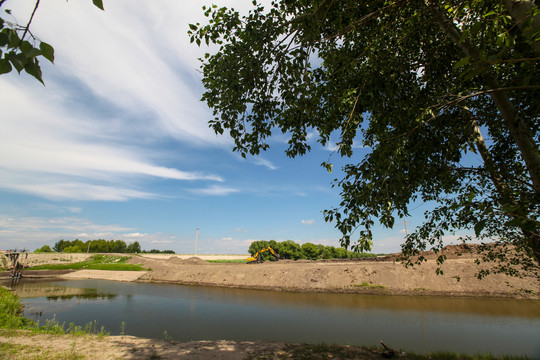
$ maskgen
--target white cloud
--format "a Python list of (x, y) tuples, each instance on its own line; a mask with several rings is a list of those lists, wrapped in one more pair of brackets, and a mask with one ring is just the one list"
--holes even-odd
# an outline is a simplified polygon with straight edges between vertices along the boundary
[(315, 220), (311, 219), (310, 220), (306, 220), (302, 219), (301, 222), (303, 224), (311, 225), (315, 223)]
[[(0, 135), (0, 188), (56, 199), (119, 200), (150, 198), (158, 195), (137, 188), (134, 180), (141, 177), (196, 181), (200, 180), (223, 181), (220, 176), (198, 171), (188, 171), (158, 164), (164, 154), (152, 150), (148, 145), (159, 146), (158, 140), (171, 137), (191, 147), (213, 147), (228, 144), (229, 140), (224, 136), (217, 137), (207, 125), (209, 112), (199, 99), (202, 89), (196, 74), (197, 55), (184, 47), (189, 45), (186, 32), (188, 19), (201, 17), (200, 5), (166, 0), (156, 6), (145, 2), (134, 7), (121, 0), (108, 3), (106, 12), (100, 11), (89, 2), (69, 2), (52, 0), (41, 4), (32, 24), (32, 32), (55, 47), (55, 66), (42, 62), (46, 88), (28, 75), (8, 74), (0, 78), (0, 93), (4, 94), (2, 109), (2, 131)], [(11, 2), (10, 6), (16, 19), (27, 19), (32, 9), (26, 2)]]
[(236, 232), (246, 232), (250, 231), (248, 229), (236, 228), (233, 230)]
[(121, 236), (128, 238), (139, 238), (144, 237), (148, 235), (147, 233), (140, 233), (136, 232), (138, 233), (132, 233), (124, 234)]
[(277, 170), (279, 167), (275, 165), (270, 161), (262, 158), (263, 157), (258, 156), (254, 158), (254, 161), (256, 165), (264, 166), (271, 170)]
[(230, 241), (234, 239), (231, 237), (224, 237), (220, 240), (225, 241)]
[[(83, 218), (77, 217), (54, 217), (50, 218), (36, 217), (20, 217), (0, 214), (0, 244), (0, 248), (5, 248), (24, 247), (32, 250), (46, 244), (51, 245), (60, 239), (71, 240), (78, 238), (82, 240), (95, 239), (103, 238), (108, 239), (119, 238), (119, 233), (133, 230), (124, 226), (113, 224), (98, 224)], [(15, 244), (12, 239), (17, 239)]]
[(227, 187), (216, 185), (211, 186), (206, 188), (192, 189), (189, 190), (191, 193), (203, 195), (225, 196), (230, 194), (239, 192), (240, 190), (238, 189)]

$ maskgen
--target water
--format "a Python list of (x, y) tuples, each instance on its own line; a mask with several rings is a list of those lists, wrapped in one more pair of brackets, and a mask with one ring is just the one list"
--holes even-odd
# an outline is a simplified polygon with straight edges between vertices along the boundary
[(256, 340), (361, 345), (379, 345), (380, 339), (390, 346), (420, 353), (442, 351), (522, 355), (540, 359), (540, 301), (504, 299), (458, 298), (411, 296), (384, 296), (344, 294), (294, 293), (142, 283), (125, 283), (100, 280), (34, 281), (25, 280), (16, 285), (16, 293), (23, 298), (25, 316), (41, 322), (54, 317), (60, 322), (84, 325), (95, 320), (112, 334), (120, 334), (125, 323), (124, 334), (154, 338), (169, 337), (179, 341), (228, 339), (233, 340)]

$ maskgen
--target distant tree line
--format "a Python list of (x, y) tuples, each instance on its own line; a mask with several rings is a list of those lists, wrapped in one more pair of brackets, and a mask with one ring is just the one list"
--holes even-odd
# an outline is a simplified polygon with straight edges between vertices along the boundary
[[(278, 253), (281, 259), (293, 259), (291, 260), (306, 259), (314, 260), (321, 259), (339, 259), (356, 258), (373, 257), (377, 255), (368, 253), (361, 253), (349, 251), (341, 247), (327, 246), (319, 244), (305, 243), (301, 245), (291, 240), (281, 242), (277, 242), (273, 240), (268, 241), (262, 240), (252, 242), (248, 250), (251, 255), (264, 248), (270, 247)], [(262, 253), (264, 261), (272, 258), (272, 255), (268, 252)]]
[(174, 250), (161, 250), (153, 249), (148, 251), (146, 250), (142, 250), (140, 245), (137, 241), (127, 244), (122, 240), (105, 240), (103, 239), (82, 241), (77, 239), (71, 241), (62, 239), (54, 244), (52, 249), (46, 244), (35, 252), (53, 252), (76, 253), (86, 252), (93, 253), (159, 253), (174, 254)]

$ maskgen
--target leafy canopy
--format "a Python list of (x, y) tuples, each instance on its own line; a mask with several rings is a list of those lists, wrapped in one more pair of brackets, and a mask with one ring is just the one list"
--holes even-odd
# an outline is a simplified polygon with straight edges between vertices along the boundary
[[(294, 157), (309, 152), (308, 131), (316, 131), (319, 144), (326, 145), (333, 134), (339, 135), (337, 155), (350, 158), (349, 164), (344, 167), (345, 176), (333, 184), (341, 189), (341, 204), (325, 212), (325, 218), (342, 232), (341, 245), (360, 251), (369, 250), (372, 244), (372, 227), (377, 222), (392, 228), (397, 217), (407, 217), (412, 202), (431, 202), (436, 207), (425, 214), (425, 222), (409, 235), (402, 246), (405, 254), (411, 255), (428, 248), (440, 250), (443, 237), (460, 229), (469, 230), (479, 238), (513, 245), (526, 256), (517, 260), (503, 259), (502, 271), (512, 271), (512, 261), (531, 265), (540, 258), (539, 224), (540, 154), (538, 147), (540, 95), (540, 11), (533, 1), (491, 0), (409, 0), (326, 0), (300, 1), (282, 0), (265, 7), (255, 1), (247, 16), (225, 7), (202, 7), (209, 23), (190, 25), (189, 35), (195, 44), (218, 44), (217, 52), (205, 55), (200, 61), (205, 91), (202, 98), (214, 112), (209, 124), (217, 134), (228, 132), (235, 141), (234, 150), (245, 156), (269, 149), (268, 138), (277, 131), (288, 135), (287, 156)], [(370, 151), (359, 158), (354, 145), (361, 144)], [(487, 260), (505, 256), (503, 252), (489, 252)], [(332, 164), (326, 161), (323, 166), (331, 172)], [(471, 153), (480, 161), (469, 161)]]

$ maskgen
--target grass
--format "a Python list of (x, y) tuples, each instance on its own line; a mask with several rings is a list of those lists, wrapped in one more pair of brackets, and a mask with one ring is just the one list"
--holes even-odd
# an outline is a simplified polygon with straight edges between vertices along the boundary
[(112, 255), (96, 254), (82, 262), (66, 264), (48, 264), (40, 265), (28, 268), (25, 270), (81, 270), (83, 269), (100, 270), (129, 271), (144, 271), (149, 270), (137, 264), (129, 264), (125, 262), (131, 257), (127, 256), (116, 256)]
[(74, 345), (69, 351), (56, 351), (48, 349), (44, 349), (39, 346), (29, 345), (23, 345), (4, 343), (0, 343), (0, 359), (9, 359), (32, 360), (84, 360), (85, 356), (78, 353)]
[[(246, 263), (246, 260), (244, 259), (222, 259), (220, 260), (206, 260), (206, 262), (213, 263)], [(247, 256), (246, 257), (247, 259)]]
[(72, 322), (66, 327), (65, 323), (59, 323), (55, 318), (46, 320), (42, 326), (39, 322), (35, 322), (22, 316), (22, 305), (20, 299), (10, 291), (4, 288), (0, 288), (0, 328), (9, 333), (13, 333), (17, 330), (24, 330), (39, 334), (50, 334), (57, 335), (68, 334), (76, 336), (87, 335), (91, 334), (101, 337), (108, 334), (103, 327), (98, 327), (97, 321), (89, 323), (84, 326), (77, 326)]
[(382, 285), (368, 283), (364, 281), (360, 284), (353, 284), (352, 286), (356, 287), (360, 287), (372, 289), (384, 289), (385, 287), (386, 286)]

